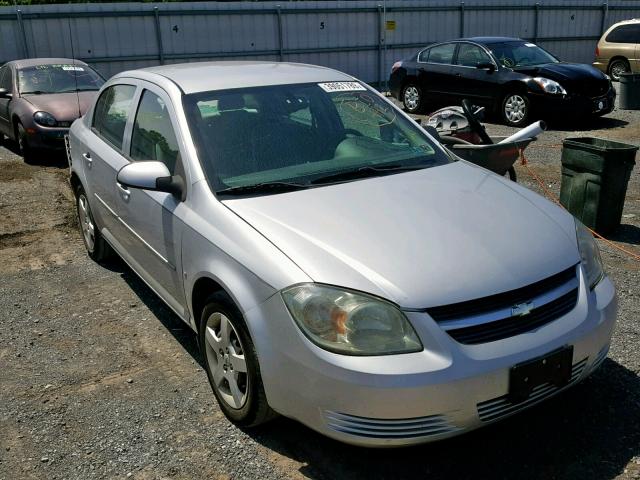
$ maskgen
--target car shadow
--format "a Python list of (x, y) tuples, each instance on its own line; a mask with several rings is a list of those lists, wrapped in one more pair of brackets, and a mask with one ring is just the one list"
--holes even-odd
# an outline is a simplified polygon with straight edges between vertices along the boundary
[(540, 405), (503, 421), (455, 438), (414, 447), (384, 450), (375, 450), (350, 446), (329, 439), (292, 420), (280, 418), (258, 430), (247, 430), (248, 434), (262, 445), (301, 464), (300, 472), (310, 478), (454, 478), (458, 479), (499, 478), (596, 478), (603, 479), (612, 478), (622, 473), (630, 460), (640, 453), (640, 402), (640, 380), (636, 374), (608, 358), (592, 376), (579, 385)]
[[(244, 430), (259, 444), (293, 461), (302, 475), (314, 479), (337, 478), (422, 478), (437, 479), (520, 478), (537, 479), (560, 478), (614, 478), (624, 471), (629, 461), (640, 453), (640, 379), (636, 373), (608, 358), (593, 375), (569, 390), (526, 411), (500, 422), (448, 440), (412, 447), (378, 450), (350, 446), (325, 437), (293, 420), (281, 417), (258, 428)], [(195, 335), (120, 258), (116, 258), (103, 266), (120, 275), (138, 297), (200, 366), (204, 366)], [(397, 405), (401, 417), (402, 405)]]
[(607, 237), (608, 240), (616, 241), (634, 245), (640, 245), (640, 228), (634, 225), (628, 224), (621, 224), (611, 233)]
[(114, 254), (114, 257), (101, 264), (102, 267), (119, 274), (139, 299), (153, 314), (168, 331), (180, 344), (203, 369), (204, 367), (204, 360), (200, 354), (197, 337), (193, 331), (154, 293), (120, 257)]
[(588, 118), (581, 121), (563, 119), (551, 120), (547, 122), (550, 129), (557, 131), (567, 132), (571, 132), (575, 131), (582, 132), (598, 130), (605, 130), (619, 128), (628, 125), (629, 122), (619, 119), (608, 117), (594, 117), (592, 118)]
[[(34, 154), (35, 158), (28, 163), (28, 165), (37, 166), (42, 166), (64, 168), (68, 168), (69, 164), (64, 150), (39, 150)], [(12, 153), (17, 156), (22, 157), (20, 150), (16, 142), (10, 140), (6, 138), (0, 142), (0, 146), (3, 147)]]

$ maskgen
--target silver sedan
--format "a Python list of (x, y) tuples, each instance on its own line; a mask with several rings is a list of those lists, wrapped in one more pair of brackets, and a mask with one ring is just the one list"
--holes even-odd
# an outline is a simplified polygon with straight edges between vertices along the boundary
[(407, 445), (453, 436), (506, 417), (558, 393), (589, 375), (606, 357), (618, 309), (614, 287), (603, 270), (598, 249), (590, 233), (568, 213), (529, 190), (449, 154), (417, 124), (369, 86), (348, 75), (326, 68), (288, 63), (224, 62), (163, 66), (121, 73), (106, 82), (89, 113), (73, 124), (69, 137), (71, 172), (83, 238), (90, 257), (102, 263), (115, 251), (197, 334), (212, 389), (224, 414), (240, 427), (261, 424), (278, 413), (295, 419), (326, 435), (348, 443), (371, 446)]

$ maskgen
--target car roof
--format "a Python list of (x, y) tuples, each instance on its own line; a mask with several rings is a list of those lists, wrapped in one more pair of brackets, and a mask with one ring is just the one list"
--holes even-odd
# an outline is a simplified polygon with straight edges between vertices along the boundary
[(81, 61), (68, 58), (31, 58), (29, 59), (14, 60), (6, 63), (6, 65), (12, 65), (18, 68), (22, 68), (40, 65), (55, 64), (76, 64), (80, 65), (87, 66), (87, 64)]
[(145, 72), (164, 77), (171, 80), (186, 94), (206, 91), (239, 88), (302, 83), (310, 83), (332, 81), (354, 81), (353, 77), (329, 68), (314, 65), (280, 62), (238, 61), (212, 61), (165, 65), (124, 72), (118, 76), (143, 77), (135, 72)]
[(505, 42), (518, 41), (524, 41), (523, 39), (512, 37), (498, 37), (487, 36), (483, 37), (473, 37), (461, 39), (461, 40), (465, 40), (477, 43), (484, 44), (489, 44)]

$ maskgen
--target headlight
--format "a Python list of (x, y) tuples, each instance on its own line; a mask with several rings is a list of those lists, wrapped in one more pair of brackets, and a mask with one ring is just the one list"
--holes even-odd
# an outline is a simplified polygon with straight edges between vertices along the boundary
[(547, 93), (554, 94), (561, 94), (566, 95), (567, 93), (565, 89), (557, 82), (543, 77), (536, 77), (532, 79)]
[(423, 347), (414, 330), (402, 312), (395, 305), (378, 298), (333, 287), (309, 283), (294, 286), (282, 291), (282, 296), (293, 318), (308, 338), (320, 347), (333, 352), (350, 355), (379, 355), (416, 352), (421, 351)]
[(588, 284), (591, 289), (597, 285), (604, 276), (604, 270), (600, 254), (599, 248), (591, 233), (577, 218), (575, 221), (578, 247), (581, 255), (581, 262), (585, 270)]
[(43, 126), (51, 127), (55, 127), (57, 125), (57, 121), (53, 115), (47, 112), (39, 111), (34, 114), (34, 121), (39, 124)]

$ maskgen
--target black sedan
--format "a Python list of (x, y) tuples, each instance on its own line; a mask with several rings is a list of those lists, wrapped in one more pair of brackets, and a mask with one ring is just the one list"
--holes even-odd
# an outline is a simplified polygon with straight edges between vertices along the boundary
[(392, 95), (403, 103), (406, 110), (411, 113), (421, 113), (438, 106), (459, 104), (464, 98), (499, 115), (506, 124), (519, 127), (527, 124), (533, 114), (547, 119), (563, 117), (575, 119), (606, 114), (612, 111), (616, 93), (608, 77), (590, 65), (561, 62), (551, 54), (534, 44), (520, 39), (503, 37), (476, 37), (431, 45), (408, 59), (393, 64), (389, 85)]

